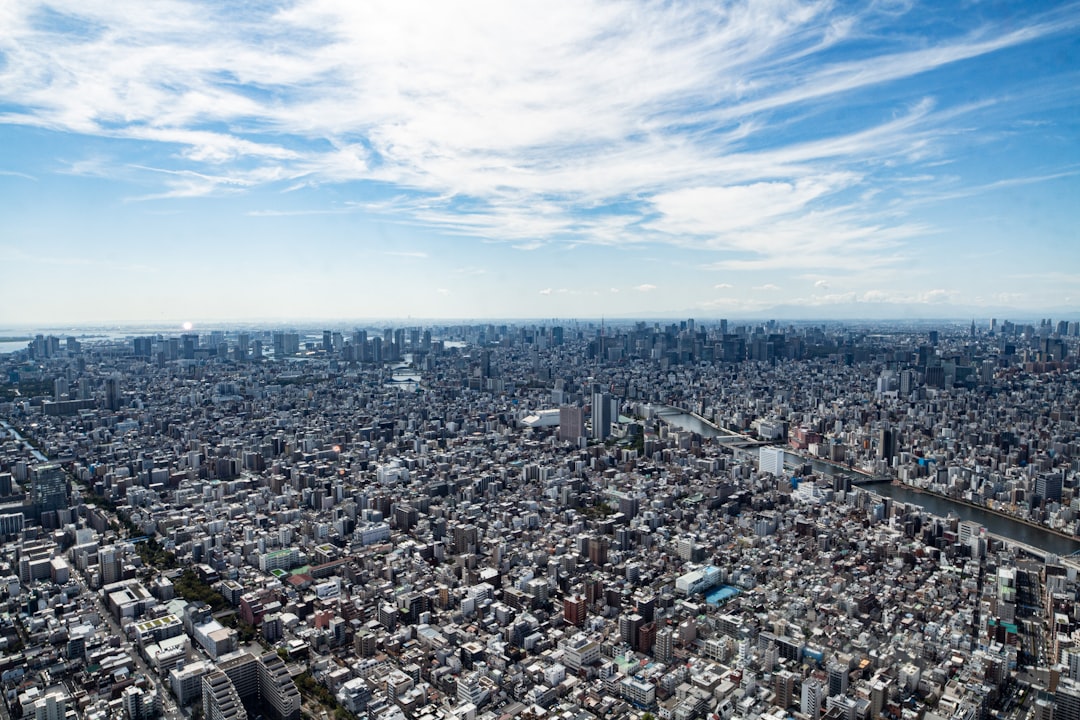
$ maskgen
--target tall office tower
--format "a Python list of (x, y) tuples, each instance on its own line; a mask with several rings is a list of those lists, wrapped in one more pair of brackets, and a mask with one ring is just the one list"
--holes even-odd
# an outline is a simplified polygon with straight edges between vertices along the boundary
[(43, 464), (35, 467), (32, 472), (31, 483), (31, 502), (36, 516), (41, 519), (44, 514), (67, 508), (68, 504), (68, 477), (58, 464)]
[(247, 360), (249, 356), (249, 351), (251, 339), (249, 333), (239, 333), (237, 337), (237, 359), (242, 362)]
[(365, 362), (369, 360), (368, 343), (368, 335), (366, 331), (362, 330), (355, 330), (352, 335), (352, 343), (355, 349), (355, 357), (358, 362)]
[(151, 357), (153, 337), (138, 337), (133, 340), (134, 356), (146, 359)]
[(611, 425), (613, 420), (612, 413), (612, 399), (609, 393), (594, 393), (592, 397), (592, 439), (603, 440), (611, 435)]
[(382, 351), (384, 360), (391, 362), (396, 361), (394, 343), (394, 331), (391, 327), (384, 330), (382, 341)]
[(575, 406), (561, 406), (559, 410), (560, 420), (558, 435), (559, 440), (564, 441), (576, 442), (579, 437), (585, 436), (584, 419), (583, 408)]
[(105, 380), (105, 408), (110, 411), (119, 411), (122, 406), (122, 401), (121, 380), (119, 374), (114, 374)]
[(272, 345), (275, 358), (279, 359), (285, 355), (285, 332), (274, 332), (272, 335)]
[(183, 334), (180, 339), (182, 348), (181, 351), (181, 357), (184, 359), (194, 359), (195, 355), (195, 351), (199, 348), (199, 336), (196, 334)]
[(887, 460), (891, 460), (896, 454), (896, 431), (886, 428), (879, 430), (877, 453), (878, 459)]
[(771, 447), (762, 447), (759, 451), (759, 471), (765, 473), (769, 473), (776, 477), (782, 477), (784, 473), (784, 462), (785, 452), (783, 448)]
[(54, 400), (59, 401), (66, 399), (69, 394), (70, 389), (68, 379), (61, 377), (54, 380)]
[(322, 348), (324, 352), (329, 353), (333, 352), (334, 350), (332, 339), (332, 332), (329, 330), (324, 330), (322, 334)]
[(1061, 472), (1043, 472), (1036, 476), (1035, 485), (1035, 494), (1044, 500), (1049, 501), (1056, 501), (1060, 502), (1062, 495), (1063, 480)]
[(263, 345), (261, 341), (256, 339), (251, 344), (251, 356), (253, 360), (259, 361), (263, 359)]
[(597, 567), (601, 567), (608, 562), (608, 553), (610, 545), (610, 540), (604, 536), (593, 537), (588, 540), (588, 554), (590, 562)]
[(381, 364), (383, 361), (383, 339), (377, 336), (376, 336), (371, 339), (371, 361), (375, 364)]
[(914, 370), (907, 369), (900, 372), (899, 377), (899, 391), (902, 397), (908, 397), (916, 386), (916, 376)]

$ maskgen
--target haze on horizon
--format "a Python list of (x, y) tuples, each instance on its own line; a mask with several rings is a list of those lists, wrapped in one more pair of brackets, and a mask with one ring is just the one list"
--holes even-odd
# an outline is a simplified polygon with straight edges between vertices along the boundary
[(684, 4), (575, 2), (449, 4), (320, 0), (244, 3), (27, 1), (0, 6), (0, 250), (6, 290), (0, 325), (404, 317), (431, 318), (656, 316), (747, 317), (784, 307), (797, 316), (960, 317), (1007, 308), (1032, 315), (1080, 307), (1080, 5), (1073, 3), (969, 3), (960, 10), (927, 2), (832, 3), (789, 0)]

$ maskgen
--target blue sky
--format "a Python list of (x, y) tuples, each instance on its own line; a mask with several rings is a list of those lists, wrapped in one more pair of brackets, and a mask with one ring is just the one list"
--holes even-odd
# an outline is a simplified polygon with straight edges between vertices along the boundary
[(5, 290), (0, 323), (174, 322), (252, 319), (375, 318), (585, 317), (656, 314), (735, 318), (781, 307), (828, 317), (893, 305), (908, 314), (965, 316), (1006, 307), (1037, 314), (1080, 307), (1080, 4), (1034, 2), (753, 2), (619, 3), (582, 1), (440, 3), (301, 0), (294, 2), (21, 2), (0, 4), (0, 252)]

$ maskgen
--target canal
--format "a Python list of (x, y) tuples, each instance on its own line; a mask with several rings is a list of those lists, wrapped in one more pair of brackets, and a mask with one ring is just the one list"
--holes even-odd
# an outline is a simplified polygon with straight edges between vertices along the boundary
[[(1080, 541), (1067, 538), (988, 511), (935, 495), (919, 492), (905, 486), (884, 482), (859, 485), (865, 490), (902, 502), (919, 506), (930, 514), (944, 518), (951, 514), (963, 520), (975, 522), (986, 528), (989, 533), (1032, 546), (1055, 554), (1064, 556), (1080, 550)], [(659, 418), (675, 427), (697, 433), (704, 437), (721, 438), (728, 436), (688, 413), (670, 406), (652, 406)], [(805, 458), (793, 453), (785, 452), (785, 466), (802, 466), (809, 462), (814, 471), (828, 475), (846, 475), (864, 484), (867, 476), (834, 464)]]

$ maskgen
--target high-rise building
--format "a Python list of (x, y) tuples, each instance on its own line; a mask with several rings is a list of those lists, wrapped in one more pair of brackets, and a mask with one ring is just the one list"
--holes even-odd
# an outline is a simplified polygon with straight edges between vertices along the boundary
[(658, 662), (669, 663), (673, 659), (674, 639), (674, 633), (669, 627), (665, 627), (657, 631), (654, 646), (654, 657)]
[(592, 438), (598, 440), (603, 440), (611, 435), (611, 426), (613, 421), (612, 408), (612, 398), (610, 394), (604, 393), (594, 393), (592, 397)]
[(67, 508), (69, 493), (67, 475), (58, 464), (49, 463), (36, 466), (32, 471), (31, 482), (31, 501), (35, 515), (39, 520), (48, 513)]
[(762, 447), (759, 451), (759, 471), (763, 473), (769, 473), (777, 477), (781, 477), (784, 472), (784, 460), (785, 452), (783, 448), (771, 447)]
[(827, 668), (828, 674), (828, 696), (842, 695), (846, 693), (848, 688), (848, 667), (841, 662), (835, 661), (828, 664)]
[(815, 677), (810, 677), (803, 680), (802, 687), (800, 710), (802, 714), (811, 720), (819, 720), (821, 711), (821, 705), (824, 693), (824, 689), (820, 680)]
[(133, 339), (133, 346), (134, 356), (147, 359), (151, 357), (153, 338), (151, 337), (138, 337)]
[(1060, 501), (1062, 497), (1062, 488), (1063, 484), (1061, 472), (1043, 472), (1036, 476), (1035, 485), (1035, 494), (1040, 498), (1047, 501)]
[(203, 676), (203, 717), (207, 720), (247, 720), (247, 713), (229, 677), (221, 669), (214, 669)]
[(877, 453), (878, 459), (886, 460), (890, 460), (896, 455), (896, 431), (886, 428), (879, 430)]
[(781, 670), (774, 674), (774, 687), (775, 703), (777, 706), (786, 710), (793, 704), (796, 681), (798, 676), (794, 673), (788, 670)]
[(579, 595), (575, 595), (570, 597), (565, 598), (563, 603), (564, 617), (567, 623), (579, 627), (584, 627), (587, 614), (587, 604), (585, 598)]
[(559, 440), (564, 441), (576, 442), (579, 437), (583, 437), (585, 434), (583, 408), (576, 406), (570, 406), (564, 405), (559, 408), (559, 417), (560, 421), (558, 435)]
[(68, 699), (65, 693), (58, 691), (53, 691), (36, 700), (33, 704), (33, 716), (34, 720), (65, 720)]
[(588, 553), (590, 562), (597, 567), (601, 567), (607, 563), (610, 544), (610, 539), (602, 535), (598, 537), (593, 537), (588, 540)]
[(620, 615), (619, 620), (620, 639), (634, 650), (638, 650), (639, 638), (639, 632), (641, 627), (645, 625), (645, 619), (636, 613)]
[(1069, 678), (1060, 678), (1055, 694), (1055, 706), (1053, 714), (1054, 720), (1080, 720), (1080, 683)]
[(301, 696), (283, 660), (274, 652), (261, 655), (258, 664), (259, 692), (262, 711), (272, 720), (299, 720), (301, 713)]
[(105, 409), (115, 412), (120, 410), (122, 405), (121, 377), (115, 374), (105, 380)]

